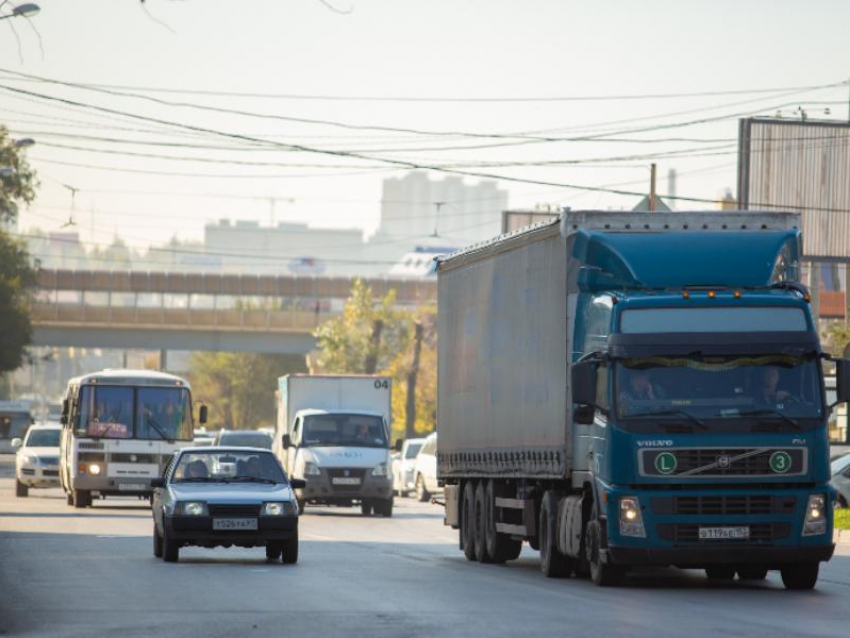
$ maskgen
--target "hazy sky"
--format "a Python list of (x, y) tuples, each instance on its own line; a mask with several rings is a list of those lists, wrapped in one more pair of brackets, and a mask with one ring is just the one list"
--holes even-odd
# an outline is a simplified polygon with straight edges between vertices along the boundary
[[(814, 117), (847, 118), (849, 87), (802, 89), (845, 82), (850, 76), (850, 3), (839, 0), (645, 0), (327, 0), (340, 14), (318, 0), (67, 0), (39, 0), (43, 11), (29, 23), (19, 18), (0, 22), (0, 85), (39, 94), (34, 96), (0, 90), (0, 119), (18, 136), (33, 136), (39, 143), (27, 152), (43, 183), (37, 203), (22, 215), (21, 228), (58, 229), (69, 217), (74, 186), (74, 218), (85, 239), (106, 244), (116, 232), (138, 248), (170, 238), (200, 239), (205, 222), (224, 217), (269, 221), (273, 197), (277, 220), (303, 220), (315, 225), (376, 228), (383, 178), (402, 173), (380, 160), (402, 161), (543, 182), (646, 191), (651, 161), (658, 162), (661, 192), (665, 192), (667, 170), (679, 170), (678, 195), (715, 199), (735, 183), (737, 117), (744, 114), (791, 115), (801, 105)], [(548, 203), (577, 207), (632, 207), (636, 197), (504, 181), (512, 207)], [(131, 97), (24, 79), (8, 71), (66, 82), (112, 86)], [(706, 93), (722, 94), (671, 98), (530, 101), (534, 99)], [(355, 100), (351, 98), (467, 98), (463, 101)], [(91, 109), (91, 105), (163, 121), (156, 123)], [(227, 113), (198, 109), (197, 105), (240, 111)], [(722, 118), (700, 124), (673, 126), (707, 118)], [(42, 96), (74, 101), (84, 106), (51, 101)], [(157, 104), (141, 95), (184, 105)], [(354, 152), (363, 158), (329, 154)]]

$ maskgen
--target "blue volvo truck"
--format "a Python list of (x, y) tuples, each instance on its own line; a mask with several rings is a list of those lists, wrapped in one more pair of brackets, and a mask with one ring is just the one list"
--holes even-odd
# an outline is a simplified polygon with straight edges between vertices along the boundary
[[(829, 560), (834, 551), (827, 420), (832, 406), (826, 403), (822, 352), (807, 290), (799, 281), (802, 244), (798, 214), (774, 212), (567, 212), (554, 221), (542, 223), (438, 260), (438, 478), (445, 488), (445, 523), (459, 530), (459, 546), (469, 560), (501, 563), (518, 557), (524, 541), (540, 552), (542, 572), (552, 578), (588, 574), (597, 585), (615, 585), (640, 565), (704, 569), (708, 578), (760, 580), (776, 569), (788, 589), (809, 589), (816, 585), (820, 563)], [(835, 360), (837, 402), (850, 396), (849, 361)]]

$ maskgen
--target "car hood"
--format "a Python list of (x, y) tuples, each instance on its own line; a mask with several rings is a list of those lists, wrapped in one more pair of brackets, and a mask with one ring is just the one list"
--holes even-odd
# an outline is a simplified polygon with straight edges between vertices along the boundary
[(304, 449), (304, 457), (306, 461), (312, 462), (322, 468), (372, 468), (382, 463), (389, 463), (389, 450), (385, 448), (351, 447), (310, 447)]
[(242, 483), (238, 484), (210, 483), (205, 484), (193, 483), (191, 484), (174, 484), (170, 486), (176, 500), (200, 500), (216, 503), (245, 503), (292, 500), (292, 493), (288, 485), (274, 485), (253, 483), (249, 484)]
[(60, 449), (57, 447), (26, 447), (19, 450), (19, 454), (24, 454), (24, 455), (40, 457), (58, 457), (60, 454)]

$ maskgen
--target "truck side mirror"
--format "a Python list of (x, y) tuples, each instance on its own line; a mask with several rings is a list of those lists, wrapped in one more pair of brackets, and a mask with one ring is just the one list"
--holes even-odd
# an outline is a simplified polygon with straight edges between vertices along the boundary
[(582, 425), (593, 425), (595, 414), (595, 409), (592, 405), (580, 404), (575, 406), (573, 419), (574, 423)]
[(571, 370), (572, 396), (572, 401), (576, 404), (594, 406), (596, 403), (598, 361), (591, 360), (589, 361), (583, 361), (572, 365)]
[(66, 397), (62, 402), (62, 410), (60, 418), (60, 423), (65, 426), (68, 422), (69, 402)]
[(396, 452), (401, 452), (403, 447), (404, 441), (404, 439), (400, 438), (395, 441), (394, 450)]
[(199, 409), (199, 423), (203, 424), (207, 423), (208, 417), (208, 408), (206, 405), (202, 404)]
[(839, 358), (834, 360), (836, 364), (836, 404), (850, 402), (850, 359)]
[(282, 445), (283, 449), (288, 449), (292, 446), (292, 442), (291, 437), (289, 434), (283, 434), (282, 437)]

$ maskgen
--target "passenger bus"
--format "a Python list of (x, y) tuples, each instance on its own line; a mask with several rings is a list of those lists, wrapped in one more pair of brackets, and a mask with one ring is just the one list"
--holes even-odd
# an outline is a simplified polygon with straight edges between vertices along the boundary
[[(63, 426), (60, 447), (60, 480), (69, 504), (79, 508), (91, 506), (93, 497), (103, 498), (114, 495), (148, 497), (152, 494), (151, 479), (160, 476), (165, 464), (175, 450), (192, 444), (194, 429), (191, 389), (187, 381), (175, 375), (143, 370), (105, 370), (72, 379), (68, 383), (62, 406), (61, 422)], [(199, 408), (199, 423), (206, 422), (206, 405)]]
[(16, 450), (11, 446), (11, 441), (16, 438), (23, 438), (33, 421), (30, 401), (0, 401), (0, 453), (14, 453)]

